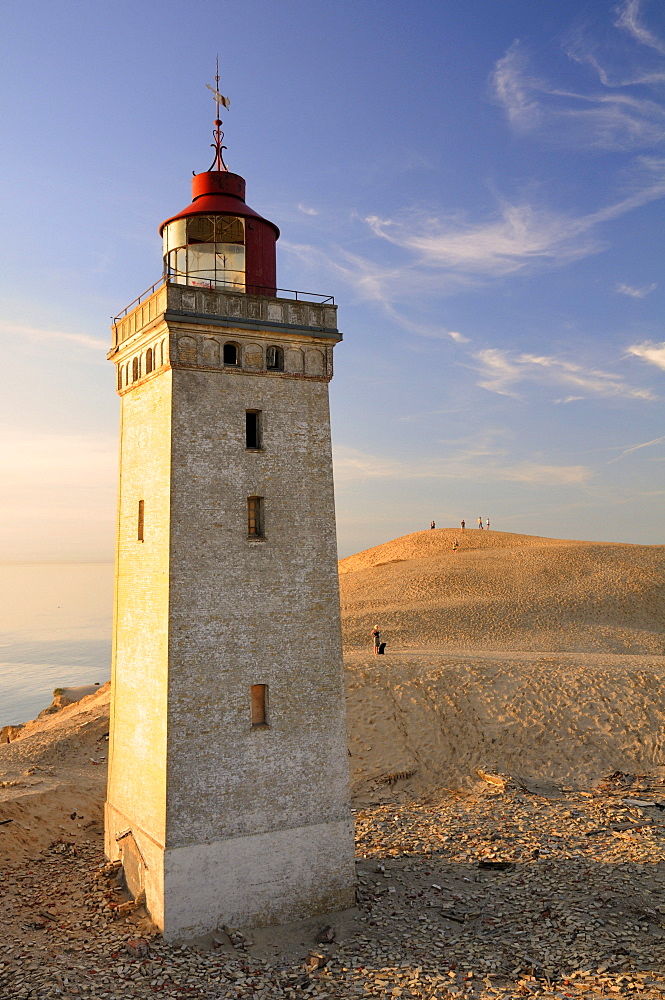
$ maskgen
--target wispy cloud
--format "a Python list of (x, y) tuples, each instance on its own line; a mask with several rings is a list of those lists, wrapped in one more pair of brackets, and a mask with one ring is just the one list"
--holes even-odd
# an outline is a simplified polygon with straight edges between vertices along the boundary
[(665, 342), (657, 343), (650, 341), (646, 341), (642, 343), (633, 345), (627, 348), (627, 353), (640, 358), (665, 370)]
[[(563, 265), (602, 250), (605, 245), (598, 231), (600, 227), (635, 209), (665, 196), (665, 159), (640, 157), (632, 174), (632, 190), (620, 198), (584, 215), (575, 216), (553, 211), (527, 202), (517, 203), (501, 200), (495, 217), (481, 222), (468, 222), (458, 217), (451, 218), (409, 210), (391, 218), (368, 216), (365, 220), (372, 233), (410, 254), (409, 269), (423, 281), (434, 273), (471, 281), (501, 277), (549, 265)], [(396, 287), (404, 289), (403, 269), (392, 268), (389, 275), (380, 269), (371, 275), (373, 292), (379, 297), (384, 296), (386, 279), (393, 281), (398, 273), (402, 276)], [(358, 272), (368, 278), (368, 264), (357, 259)]]
[(412, 318), (399, 315), (394, 310), (394, 303), (450, 293), (470, 284), (468, 276), (454, 273), (431, 272), (423, 269), (415, 258), (398, 264), (385, 263), (377, 259), (350, 251), (345, 247), (332, 243), (325, 247), (281, 241), (281, 249), (298, 258), (301, 266), (314, 269), (319, 273), (328, 272), (333, 280), (340, 280), (353, 289), (358, 300), (380, 304), (386, 313), (403, 327), (425, 336), (448, 337), (446, 330), (431, 324), (420, 324)]
[(545, 85), (537, 79), (528, 75), (526, 71), (526, 57), (517, 39), (495, 66), (491, 79), (493, 94), (498, 103), (503, 107), (510, 122), (519, 130), (528, 130), (536, 127), (542, 122), (542, 109), (536, 95)]
[(642, 22), (641, 18), (642, 10), (642, 0), (626, 0), (626, 2), (618, 8), (616, 23), (618, 27), (623, 28), (639, 42), (661, 54), (665, 54), (665, 43), (651, 32)]
[(637, 451), (660, 444), (665, 442), (665, 435), (657, 438), (631, 446), (623, 449), (619, 455), (609, 460), (607, 464), (612, 464)]
[(392, 219), (370, 216), (366, 222), (374, 234), (414, 254), (420, 267), (443, 269), (471, 276), (500, 277), (548, 262), (565, 263), (600, 250), (603, 244), (588, 232), (597, 221), (595, 217), (575, 218), (549, 211), (527, 203), (518, 204), (505, 201), (499, 203), (497, 217), (478, 223), (468, 223), (462, 220), (423, 215), (412, 210)]
[[(665, 54), (665, 43), (645, 27), (641, 18), (642, 6), (639, 0), (630, 0), (619, 7), (615, 26), (629, 35), (622, 46), (613, 45), (599, 54), (595, 43), (579, 32), (566, 53), (574, 61), (591, 66), (597, 73), (601, 90), (581, 92), (559, 87), (530, 72), (527, 55), (517, 40), (497, 63), (491, 78), (491, 87), (494, 98), (504, 110), (509, 121), (518, 132), (537, 132), (544, 141), (590, 147), (628, 150), (658, 145), (665, 139), (665, 113), (657, 93), (626, 93), (626, 88), (635, 85), (661, 84), (665, 79), (665, 66), (662, 59), (653, 63), (653, 56)], [(646, 45), (650, 51), (651, 63), (645, 67), (642, 49)]]
[(101, 339), (82, 334), (37, 327), (0, 320), (0, 332), (39, 341), (64, 341), (98, 351), (104, 351), (105, 341)]
[[(595, 369), (583, 369), (579, 364), (552, 356), (514, 353), (506, 350), (486, 349), (473, 354), (480, 373), (479, 386), (495, 393), (519, 398), (518, 387), (525, 383), (547, 384), (556, 387), (566, 386), (575, 389), (578, 394), (635, 399), (651, 400), (656, 397), (651, 390), (631, 386), (617, 374)], [(569, 402), (581, 397), (577, 395), (567, 397), (556, 402)]]
[(481, 456), (453, 455), (449, 458), (427, 463), (417, 462), (410, 463), (383, 456), (370, 455), (353, 448), (338, 446), (334, 451), (335, 480), (341, 485), (368, 479), (393, 480), (400, 483), (406, 480), (449, 479), (487, 482), (487, 480), (513, 482), (533, 486), (569, 486), (583, 484), (591, 478), (592, 472), (588, 467), (581, 465), (559, 465), (527, 461), (501, 463), (488, 456), (485, 461), (481, 461)]
[(641, 299), (652, 293), (657, 288), (657, 284), (655, 282), (645, 286), (637, 287), (622, 283), (617, 284), (616, 289), (617, 292), (636, 299)]
[(307, 206), (302, 202), (297, 205), (298, 210), (302, 213), (311, 216), (316, 216), (319, 214), (318, 210), (310, 206)]

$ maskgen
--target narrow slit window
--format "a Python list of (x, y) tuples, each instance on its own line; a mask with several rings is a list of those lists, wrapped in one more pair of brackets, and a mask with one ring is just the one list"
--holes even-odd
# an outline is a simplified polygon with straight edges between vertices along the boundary
[(253, 728), (262, 728), (268, 726), (268, 686), (264, 684), (251, 685), (251, 719)]
[(253, 410), (248, 410), (246, 413), (246, 449), (259, 449), (262, 447), (261, 440), (261, 411)]
[(146, 374), (150, 374), (153, 370), (153, 351), (150, 347), (146, 353)]
[(238, 365), (238, 349), (236, 345), (231, 343), (225, 343), (223, 349), (223, 361), (224, 365)]
[(145, 500), (139, 500), (138, 505), (137, 541), (144, 542), (144, 524), (145, 504)]
[(132, 362), (132, 382), (137, 381), (139, 377), (139, 361), (138, 357), (135, 357)]
[(263, 537), (264, 530), (263, 525), (263, 497), (251, 496), (247, 500), (248, 537)]
[(268, 370), (283, 371), (284, 367), (284, 357), (282, 348), (277, 346), (269, 346), (266, 350), (266, 366)]

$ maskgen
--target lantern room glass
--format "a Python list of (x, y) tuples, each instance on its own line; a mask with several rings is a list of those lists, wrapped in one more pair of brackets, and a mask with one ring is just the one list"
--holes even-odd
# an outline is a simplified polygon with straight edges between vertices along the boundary
[(202, 216), (174, 220), (163, 228), (163, 245), (165, 276), (174, 283), (245, 292), (245, 237), (244, 218), (216, 215)]

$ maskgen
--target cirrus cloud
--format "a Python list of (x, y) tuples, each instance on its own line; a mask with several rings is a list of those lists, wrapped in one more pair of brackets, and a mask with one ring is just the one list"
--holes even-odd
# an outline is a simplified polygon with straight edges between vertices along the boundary
[[(32, 340), (46, 342), (51, 341), (55, 342), (64, 341), (83, 347), (92, 349), (101, 352), (105, 352), (106, 344), (104, 340), (84, 334), (65, 331), (61, 331), (29, 325), (16, 323), (10, 321), (0, 320), (0, 332)], [(100, 354), (100, 361), (105, 359), (104, 354)]]
[(636, 287), (623, 283), (617, 284), (616, 289), (617, 292), (636, 299), (641, 299), (652, 293), (657, 287), (657, 283), (654, 282), (646, 286)]
[(499, 481), (512, 482), (533, 486), (573, 486), (586, 483), (593, 474), (589, 467), (582, 465), (560, 465), (528, 460), (503, 462), (490, 456), (452, 454), (447, 458), (426, 462), (419, 461), (407, 462), (384, 455), (372, 455), (351, 447), (337, 446), (334, 450), (335, 481), (341, 485), (346, 485), (362, 480), (392, 480), (398, 483), (408, 480), (429, 480), (444, 479), (467, 480), (475, 482)]
[(665, 342), (656, 343), (651, 341), (646, 341), (642, 343), (633, 345), (627, 348), (627, 353), (642, 359), (664, 370), (665, 370)]
[[(568, 47), (567, 56), (575, 62), (591, 66), (597, 74), (601, 89), (574, 90), (560, 87), (530, 72), (527, 55), (518, 41), (514, 42), (495, 66), (490, 82), (492, 97), (503, 109), (515, 131), (537, 133), (545, 142), (597, 148), (628, 150), (658, 145), (665, 139), (665, 114), (658, 90), (645, 91), (644, 87), (661, 85), (665, 80), (665, 66), (661, 57), (665, 52), (665, 43), (643, 25), (641, 0), (628, 0), (618, 8), (618, 16), (613, 25), (630, 36), (621, 45), (606, 46), (599, 55), (597, 43), (579, 32)], [(650, 60), (645, 66), (643, 46), (648, 47)], [(640, 84), (641, 91), (628, 93), (625, 89)]]
[[(565, 386), (583, 393), (585, 397), (589, 395), (643, 400), (648, 401), (656, 398), (652, 390), (631, 386), (619, 375), (599, 369), (585, 369), (577, 363), (550, 356), (524, 353), (519, 354), (505, 350), (490, 348), (473, 354), (481, 376), (478, 385), (490, 391), (503, 395), (519, 398), (518, 386), (525, 383), (547, 384), (558, 387)], [(570, 402), (582, 397), (573, 395), (556, 402)]]

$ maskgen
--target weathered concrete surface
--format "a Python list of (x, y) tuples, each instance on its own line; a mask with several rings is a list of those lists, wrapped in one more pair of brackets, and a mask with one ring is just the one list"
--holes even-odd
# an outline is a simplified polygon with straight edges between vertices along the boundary
[[(124, 819), (119, 827), (106, 825), (106, 851), (110, 857), (117, 857), (116, 834), (135, 823), (160, 846), (165, 844), (168, 686), (171, 421), (172, 371), (164, 369), (159, 377), (148, 379), (138, 390), (123, 397), (121, 415), (119, 495), (116, 560), (116, 584), (110, 732), (108, 800)], [(138, 500), (145, 499), (145, 542), (137, 541)]]
[[(354, 860), (348, 849), (352, 826), (350, 819), (333, 823), (313, 825), (167, 850), (164, 861), (164, 894), (166, 903), (163, 930), (166, 941), (195, 937), (222, 923), (232, 927), (265, 926), (288, 922), (297, 914), (303, 919), (321, 912), (332, 912), (355, 905)], [(248, 898), (252, 901), (252, 915), (247, 922)], [(220, 911), (223, 907), (224, 919), (220, 921)]]
[[(111, 354), (118, 367), (122, 417), (115, 645), (106, 851), (116, 858), (123, 843), (139, 853), (140, 878), (153, 919), (172, 938), (206, 931), (224, 923), (257, 925), (344, 907), (353, 903), (353, 846), (350, 818), (328, 397), (336, 332), (334, 306), (288, 305), (262, 297), (222, 295), (243, 313), (239, 325), (212, 312), (221, 302), (220, 293), (196, 289), (189, 317), (182, 309), (155, 315), (153, 302), (123, 321), (125, 334)], [(251, 726), (251, 685), (268, 685), (268, 726)], [(247, 497), (263, 497), (265, 535), (248, 538)], [(247, 410), (261, 411), (261, 449), (246, 448), (245, 419)], [(266, 370), (268, 346), (281, 347), (285, 370)], [(239, 365), (223, 366), (224, 343), (237, 345)], [(138, 501), (144, 500), (144, 541), (138, 541)], [(166, 309), (172, 289), (155, 293)], [(326, 328), (302, 325), (314, 317)]]

